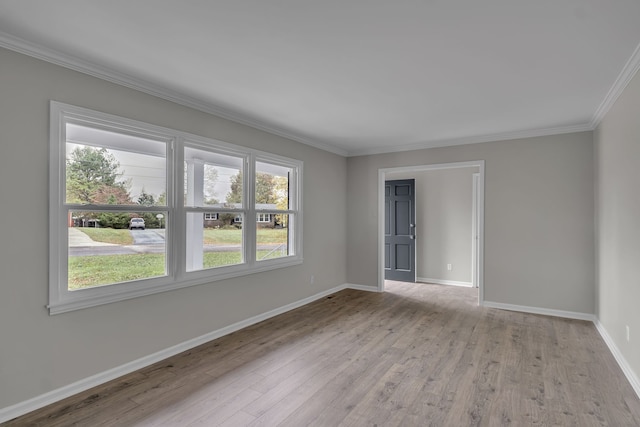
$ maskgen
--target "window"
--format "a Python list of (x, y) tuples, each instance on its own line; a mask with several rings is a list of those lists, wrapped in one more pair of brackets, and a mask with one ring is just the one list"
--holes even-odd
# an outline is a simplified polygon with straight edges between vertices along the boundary
[[(302, 162), (229, 144), (51, 101), (50, 172), (51, 178), (50, 215), (50, 313), (54, 314), (144, 295), (302, 263), (301, 192)], [(243, 227), (244, 218), (255, 218), (256, 227)]]
[(262, 223), (270, 223), (271, 221), (272, 214), (266, 214), (261, 213), (257, 214), (257, 222)]
[[(286, 163), (259, 157), (256, 162), (255, 185), (255, 206), (257, 213), (256, 218), (258, 261), (263, 261), (290, 256), (294, 251), (294, 240), (295, 235), (292, 231), (297, 220), (296, 209), (291, 209), (297, 205), (294, 177), (296, 173), (294, 168)], [(264, 227), (264, 222), (270, 222), (272, 217), (274, 221), (274, 229)]]

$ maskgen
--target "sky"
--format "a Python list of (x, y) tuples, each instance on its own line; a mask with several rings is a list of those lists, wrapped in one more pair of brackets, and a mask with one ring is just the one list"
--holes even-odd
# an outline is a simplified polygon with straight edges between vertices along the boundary
[[(112, 149), (106, 150), (112, 154), (120, 164), (119, 172), (122, 174), (120, 181), (130, 182), (130, 186), (129, 190), (132, 200), (136, 201), (141, 194), (143, 187), (146, 193), (153, 195), (155, 199), (166, 190), (166, 159), (162, 157)], [(208, 195), (208, 197), (214, 197), (222, 202), (226, 199), (226, 195), (230, 190), (230, 181), (231, 177), (237, 174), (237, 170), (223, 167), (217, 167), (218, 171), (218, 176), (213, 190), (214, 194)], [(66, 155), (68, 159), (73, 150), (84, 145), (67, 142), (66, 147)]]
[[(131, 199), (136, 203), (143, 190), (157, 199), (161, 194), (166, 192), (167, 183), (166, 160), (168, 142), (122, 131), (116, 131), (70, 122), (66, 124), (66, 159), (70, 158), (71, 154), (76, 148), (85, 147), (106, 148), (119, 164), (120, 181), (127, 184)], [(217, 175), (212, 191), (206, 180), (210, 175), (205, 172), (205, 198), (224, 202), (230, 190), (231, 179), (242, 167), (243, 158), (236, 156), (187, 145), (184, 149), (184, 158), (217, 169)], [(291, 168), (266, 162), (257, 161), (256, 171), (270, 174), (287, 177)]]

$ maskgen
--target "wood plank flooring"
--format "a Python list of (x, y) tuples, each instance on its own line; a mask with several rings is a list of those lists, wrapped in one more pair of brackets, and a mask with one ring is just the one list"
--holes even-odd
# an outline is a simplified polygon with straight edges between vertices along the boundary
[(389, 282), (385, 294), (346, 290), (206, 344), (116, 380), (8, 422), (5, 426), (297, 426), (640, 426), (640, 402), (592, 323), (477, 307), (476, 289), (423, 284)]

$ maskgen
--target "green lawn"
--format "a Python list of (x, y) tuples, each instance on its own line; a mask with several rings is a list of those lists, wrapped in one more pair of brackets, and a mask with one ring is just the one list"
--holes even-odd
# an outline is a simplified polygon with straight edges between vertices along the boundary
[(69, 257), (68, 278), (68, 284), (70, 291), (87, 287), (103, 285), (165, 275), (165, 258), (163, 254), (128, 254), (126, 255), (88, 256), (77, 256)]
[(241, 252), (204, 252), (203, 263), (204, 268), (211, 268), (230, 265), (239, 264), (241, 261)]
[[(242, 230), (226, 229), (204, 229), (204, 244), (240, 244), (242, 237)], [(257, 230), (257, 241), (264, 244), (271, 243), (287, 243), (287, 229), (270, 229), (266, 228)]]
[(78, 230), (86, 234), (93, 240), (97, 242), (125, 245), (129, 245), (133, 244), (133, 239), (129, 230), (127, 229), (98, 228), (78, 228)]
[[(70, 291), (89, 287), (161, 276), (165, 275), (165, 254), (127, 254), (125, 255), (86, 256), (77, 256), (69, 257), (68, 280)], [(241, 263), (241, 252), (204, 252), (203, 268), (211, 268), (237, 264)], [(257, 254), (258, 259), (262, 259), (271, 251), (260, 250)], [(267, 258), (276, 258), (282, 255), (278, 251), (270, 254)]]

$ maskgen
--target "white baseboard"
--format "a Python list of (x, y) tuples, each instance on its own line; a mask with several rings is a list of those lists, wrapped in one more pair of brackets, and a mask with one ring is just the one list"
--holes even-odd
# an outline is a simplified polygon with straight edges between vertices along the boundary
[(374, 286), (361, 285), (355, 284), (347, 283), (343, 285), (345, 288), (359, 290), (371, 292), (379, 292), (378, 288)]
[(566, 318), (573, 319), (590, 321), (595, 322), (596, 318), (594, 314), (567, 311), (535, 307), (515, 305), (495, 302), (488, 301), (484, 300), (481, 304), (486, 307), (521, 312)]
[(469, 287), (473, 287), (473, 284), (470, 282), (466, 282), (446, 280), (441, 279), (423, 278), (419, 278), (419, 277), (415, 279), (419, 282), (429, 283), (454, 286)]
[(628, 363), (605, 328), (597, 318), (594, 322), (596, 328), (607, 345), (635, 392), (640, 399), (640, 380)]
[(70, 384), (11, 406), (0, 409), (0, 423), (10, 420), (66, 398), (148, 366), (185, 351), (262, 321), (302, 306), (344, 289), (349, 288), (368, 290), (375, 288), (347, 284), (343, 284), (333, 288), (253, 317), (247, 319), (165, 349), (122, 365), (83, 379), (74, 383)]

